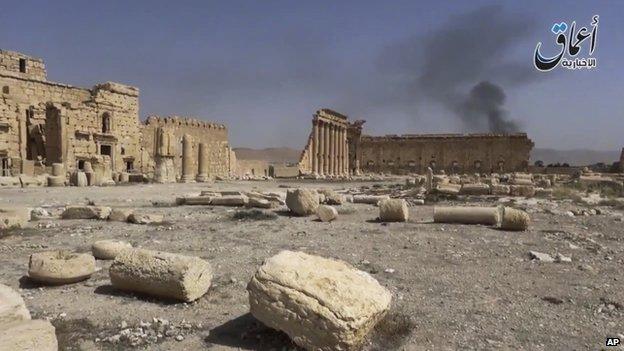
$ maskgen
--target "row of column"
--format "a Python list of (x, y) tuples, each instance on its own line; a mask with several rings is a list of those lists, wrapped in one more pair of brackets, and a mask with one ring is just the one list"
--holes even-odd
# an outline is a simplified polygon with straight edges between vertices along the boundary
[(198, 170), (199, 174), (196, 174), (193, 166), (194, 162), (193, 139), (189, 134), (184, 134), (182, 142), (182, 174), (181, 181), (186, 183), (194, 181), (205, 182), (209, 180), (208, 171), (208, 145), (204, 143), (198, 143)]
[(313, 173), (321, 175), (348, 175), (348, 156), (347, 127), (318, 119), (313, 120), (313, 121), (313, 136), (310, 148), (311, 155), (310, 160), (310, 166)]

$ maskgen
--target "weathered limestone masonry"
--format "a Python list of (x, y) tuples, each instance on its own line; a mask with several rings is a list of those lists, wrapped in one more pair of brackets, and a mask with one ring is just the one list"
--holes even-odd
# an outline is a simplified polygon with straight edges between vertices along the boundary
[[(313, 117), (313, 130), (301, 155), (299, 166), (301, 174), (337, 175), (350, 174), (359, 174), (360, 170), (368, 172), (401, 174), (414, 173), (424, 173), (429, 166), (435, 171), (444, 171), (450, 173), (462, 173), (475, 172), (480, 173), (526, 171), (533, 143), (525, 133), (495, 134), (417, 134), (374, 136), (362, 135), (363, 120), (349, 122), (347, 116), (323, 108)], [(338, 150), (337, 158), (333, 157), (335, 151), (332, 147), (333, 128), (340, 130), (338, 138)], [(335, 174), (334, 161), (341, 165)]]
[[(167, 117), (149, 116), (142, 129), (142, 145), (145, 150), (149, 150), (151, 158), (149, 166), (142, 171), (149, 174), (153, 170), (158, 169), (159, 160), (163, 160), (163, 155), (168, 158), (162, 162), (173, 162), (173, 166), (167, 165), (169, 172), (172, 166), (177, 178), (183, 181), (205, 181), (216, 176), (225, 177), (229, 175), (234, 163), (230, 159), (234, 156), (228, 144), (227, 128), (223, 124), (211, 123), (189, 118), (183, 118), (175, 116)], [(165, 141), (168, 145), (166, 155), (159, 152), (160, 135), (168, 135)], [(155, 181), (166, 182), (171, 181), (170, 177), (164, 180), (159, 180), (159, 172), (155, 172), (154, 177)], [(184, 144), (188, 153), (184, 152)]]
[[(143, 125), (139, 119), (139, 90), (134, 87), (110, 82), (96, 85), (91, 90), (48, 81), (44, 61), (19, 53), (0, 50), (0, 176), (15, 176), (22, 173), (28, 175), (52, 173), (52, 165), (57, 163), (57, 168), (74, 175), (72, 179), (79, 179), (82, 171), (86, 174), (90, 184), (108, 183), (118, 179), (129, 179), (127, 172), (147, 174), (159, 182), (173, 182), (179, 179), (205, 181), (214, 176), (228, 176), (235, 163), (235, 156), (228, 146), (227, 131), (224, 125), (204, 122), (188, 118), (170, 117), (166, 118), (150, 117)], [(184, 134), (189, 136), (184, 164), (182, 160), (182, 140)], [(59, 184), (64, 184), (65, 173), (57, 175)], [(184, 177), (180, 173), (184, 165)]]
[(313, 129), (309, 136), (307, 144), (301, 155), (299, 165), (301, 173), (328, 176), (343, 176), (348, 174), (348, 153), (347, 132), (348, 126), (347, 117), (334, 111), (327, 109), (322, 109), (317, 111), (313, 118)]
[(140, 125), (138, 115), (138, 88), (115, 83), (98, 84), (91, 89), (80, 88), (48, 81), (44, 62), (40, 59), (13, 52), (0, 50), (0, 153), (1, 175), (36, 174), (47, 172), (54, 162), (65, 164), (65, 170), (71, 172), (84, 168), (85, 163), (90, 162), (96, 173), (109, 174), (135, 168), (140, 161)]

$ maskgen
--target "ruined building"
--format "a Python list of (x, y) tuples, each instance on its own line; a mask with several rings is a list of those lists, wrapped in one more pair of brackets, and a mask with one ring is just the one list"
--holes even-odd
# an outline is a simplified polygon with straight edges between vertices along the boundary
[[(53, 163), (64, 165), (64, 169), (70, 173), (80, 170), (93, 171), (103, 182), (113, 179), (122, 173), (139, 173), (162, 176), (162, 181), (171, 181), (178, 178), (203, 180), (211, 176), (227, 176), (230, 168), (230, 152), (225, 125), (202, 122), (197, 120), (177, 117), (165, 118), (152, 117), (142, 124), (139, 118), (139, 90), (135, 87), (109, 82), (87, 89), (49, 81), (43, 60), (19, 53), (0, 50), (0, 176), (48, 173)], [(164, 139), (168, 143), (164, 146), (159, 142)], [(188, 136), (184, 149), (184, 134)], [(156, 172), (158, 165), (162, 172)]]
[[(399, 174), (422, 173), (429, 167), (437, 171), (443, 170), (449, 173), (481, 173), (523, 171), (527, 170), (531, 150), (534, 144), (525, 133), (495, 134), (414, 134), (375, 136), (362, 135), (363, 119), (349, 122), (347, 116), (327, 109), (318, 110), (313, 119), (313, 129), (300, 159), (299, 167), (302, 174), (334, 175), (355, 174), (362, 172), (379, 172)], [(335, 163), (346, 166), (336, 171), (331, 165)], [(338, 136), (334, 136), (333, 130), (339, 130)], [(334, 142), (338, 145), (332, 146)]]

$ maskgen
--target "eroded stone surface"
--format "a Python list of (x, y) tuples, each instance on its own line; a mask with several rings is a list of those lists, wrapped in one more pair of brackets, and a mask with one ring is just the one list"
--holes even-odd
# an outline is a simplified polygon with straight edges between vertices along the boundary
[(387, 199), (379, 202), (379, 217), (381, 221), (388, 222), (406, 222), (409, 217), (409, 209), (407, 203), (404, 199)]
[(344, 262), (306, 254), (301, 252), (284, 251), (266, 260), (253, 276), (248, 286), (251, 313), (269, 327), (284, 331), (296, 344), (309, 350), (346, 350), (356, 347), (362, 343), (365, 337), (385, 314), (391, 303), (391, 293), (367, 273), (355, 269)]
[(41, 283), (52, 284), (66, 284), (73, 283), (87, 279), (95, 272), (95, 258), (89, 254), (72, 253), (67, 251), (49, 251), (45, 252), (35, 253), (30, 256), (28, 274), (30, 278)]
[(131, 249), (132, 245), (126, 242), (117, 240), (101, 240), (96, 242), (92, 244), (92, 252), (94, 257), (99, 259), (106, 260), (111, 260), (115, 258), (118, 254), (124, 250)]
[(286, 200), (286, 204), (290, 211), (294, 214), (300, 216), (306, 216), (315, 213), (315, 212), (319, 205), (319, 195), (316, 191), (305, 189), (294, 189), (287, 192)]
[(67, 206), (61, 216), (64, 219), (98, 219), (102, 220), (107, 219), (110, 214), (112, 210), (110, 207), (102, 206)]

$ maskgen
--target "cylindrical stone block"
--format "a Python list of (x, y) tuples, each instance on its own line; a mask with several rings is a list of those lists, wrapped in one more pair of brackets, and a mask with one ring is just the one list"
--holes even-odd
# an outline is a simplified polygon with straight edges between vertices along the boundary
[(86, 254), (72, 253), (65, 251), (51, 251), (47, 252), (35, 253), (30, 256), (28, 275), (30, 278), (36, 281), (49, 284), (66, 284), (78, 282), (89, 278), (95, 271), (95, 259), (92, 255)]
[(409, 211), (407, 203), (404, 199), (386, 199), (379, 202), (379, 217), (381, 221), (386, 222), (406, 222), (409, 217)]
[(496, 207), (434, 207), (434, 222), (439, 223), (479, 224), (488, 225), (498, 225), (500, 222), (502, 208)]
[(189, 302), (198, 299), (206, 293), (210, 286), (213, 273), (209, 263), (197, 257), (186, 256), (170, 253), (138, 249), (129, 249), (121, 252), (115, 259), (109, 270), (111, 282), (117, 288), (156, 296)]
[(60, 187), (65, 186), (66, 178), (63, 174), (62, 176), (48, 176), (47, 178), (49, 187)]
[(505, 230), (516, 231), (523, 231), (527, 229), (530, 222), (530, 218), (528, 214), (524, 211), (508, 207), (504, 207), (503, 212), (501, 225), (501, 229)]

